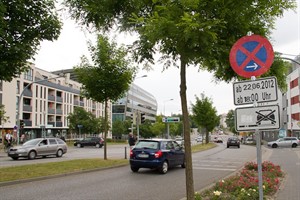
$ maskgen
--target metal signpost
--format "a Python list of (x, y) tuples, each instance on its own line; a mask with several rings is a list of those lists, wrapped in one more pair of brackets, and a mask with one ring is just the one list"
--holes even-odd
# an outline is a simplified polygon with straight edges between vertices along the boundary
[(170, 123), (175, 122), (180, 122), (180, 118), (178, 117), (163, 117), (162, 120), (162, 122), (167, 123), (167, 138), (169, 138), (169, 123), (172, 122)]
[(263, 191), (262, 168), (261, 145), (261, 138), (259, 130), (279, 129), (280, 125), (279, 108), (278, 106), (268, 106), (262, 107), (258, 106), (258, 103), (277, 101), (278, 97), (277, 92), (277, 83), (276, 79), (272, 77), (270, 78), (256, 80), (255, 77), (263, 74), (269, 70), (273, 62), (274, 54), (272, 46), (266, 38), (258, 35), (249, 35), (241, 38), (234, 44), (230, 52), (230, 58), (229, 58), (232, 69), (239, 75), (246, 78), (251, 78), (251, 81), (247, 81), (234, 83), (233, 89), (234, 91), (234, 104), (237, 105), (253, 104), (253, 107), (243, 108), (237, 108), (235, 116), (236, 120), (236, 131), (251, 131), (255, 130), (256, 139), (257, 157), (259, 188), (259, 200), (263, 200)]

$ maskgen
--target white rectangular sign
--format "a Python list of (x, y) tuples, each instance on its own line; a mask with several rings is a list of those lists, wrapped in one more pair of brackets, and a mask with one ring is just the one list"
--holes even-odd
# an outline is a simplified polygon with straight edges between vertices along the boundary
[(279, 106), (277, 105), (272, 105), (272, 106), (250, 107), (237, 108), (235, 111), (235, 121), (236, 131), (251, 131), (260, 130), (279, 129), (280, 127), (280, 123)]
[(234, 103), (236, 105), (240, 105), (251, 104), (255, 102), (260, 103), (266, 102), (277, 101), (278, 100), (277, 85), (277, 81), (276, 77), (271, 77), (267, 78), (259, 79), (252, 81), (252, 80), (240, 82), (233, 83)]

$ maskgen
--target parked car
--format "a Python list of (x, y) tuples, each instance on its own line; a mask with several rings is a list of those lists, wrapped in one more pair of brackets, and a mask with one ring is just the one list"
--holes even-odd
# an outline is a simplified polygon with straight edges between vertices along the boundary
[(299, 141), (298, 138), (294, 137), (285, 137), (283, 138), (279, 138), (278, 140), (269, 142), (268, 143), (267, 145), (270, 147), (274, 148), (281, 147), (290, 147), (295, 148), (299, 145)]
[(222, 138), (216, 136), (216, 137), (213, 138), (213, 142), (218, 143), (223, 143), (223, 142)]
[(100, 137), (87, 137), (87, 138), (79, 140), (74, 142), (74, 146), (78, 146), (76, 147), (81, 148), (85, 146), (95, 146), (97, 148), (102, 148), (104, 145), (104, 139)]
[(25, 157), (29, 159), (34, 159), (39, 156), (43, 156), (44, 157), (52, 155), (56, 155), (57, 157), (61, 157), (64, 155), (63, 154), (67, 153), (67, 144), (62, 140), (58, 138), (37, 138), (28, 141), (23, 144), (23, 145), (19, 146), (15, 146), (11, 147), (8, 151), (8, 156), (15, 160), (16, 160), (21, 157)]
[(184, 139), (183, 138), (179, 136), (180, 137), (176, 137), (175, 140), (180, 146), (184, 145)]
[(203, 138), (202, 140), (202, 136), (198, 136), (195, 140), (197, 141), (195, 142), (202, 142)]
[(182, 168), (185, 168), (185, 154), (184, 150), (175, 140), (169, 139), (144, 139), (138, 141), (134, 148), (130, 152), (130, 167), (133, 172), (138, 172), (139, 168), (143, 168), (158, 169), (159, 173), (166, 174), (169, 168), (181, 165)]
[(239, 138), (235, 137), (229, 137), (227, 141), (227, 148), (229, 148), (231, 146), (238, 146), (236, 147), (240, 148), (240, 142)]

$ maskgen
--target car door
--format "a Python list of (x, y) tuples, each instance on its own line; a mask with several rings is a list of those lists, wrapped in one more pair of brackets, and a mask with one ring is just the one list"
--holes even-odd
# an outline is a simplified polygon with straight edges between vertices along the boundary
[(37, 150), (37, 154), (40, 155), (48, 155), (49, 148), (48, 143), (48, 139), (43, 139), (38, 145), (37, 149), (35, 150)]
[(183, 163), (184, 159), (184, 152), (181, 146), (177, 143), (173, 141), (174, 148), (175, 152), (175, 164), (177, 165), (181, 165)]
[(176, 165), (176, 154), (174, 145), (172, 141), (168, 141), (166, 145), (166, 149), (168, 150), (167, 153), (167, 158), (169, 162), (169, 166), (173, 166)]
[(58, 145), (56, 139), (54, 138), (50, 138), (49, 141), (49, 146), (48, 153), (51, 154), (56, 154), (57, 149)]

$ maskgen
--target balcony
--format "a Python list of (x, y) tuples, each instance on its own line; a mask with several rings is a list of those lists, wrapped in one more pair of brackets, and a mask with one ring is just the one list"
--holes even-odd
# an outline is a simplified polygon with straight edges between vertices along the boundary
[(56, 100), (57, 102), (61, 102), (62, 103), (63, 102), (63, 98), (58, 96), (57, 95)]
[(62, 110), (60, 109), (56, 109), (56, 114), (61, 114), (59, 115), (63, 114)]
[(78, 100), (74, 100), (74, 105), (79, 105), (79, 101)]
[(32, 125), (32, 121), (28, 119), (24, 119), (24, 123), (25, 129), (27, 127), (31, 127)]
[(28, 97), (32, 97), (32, 91), (29, 89), (25, 89), (23, 95)]
[(62, 122), (56, 122), (56, 127), (62, 127)]
[(80, 106), (83, 107), (84, 107), (84, 102), (82, 101), (80, 101)]
[(55, 109), (49, 108), (48, 109), (48, 114), (55, 114)]
[(50, 125), (51, 127), (51, 124), (53, 128), (55, 126), (55, 122), (49, 121), (47, 123), (48, 127)]
[(32, 106), (28, 105), (23, 105), (23, 111), (30, 112), (32, 112)]
[(49, 101), (55, 101), (55, 96), (53, 95), (49, 95), (48, 98)]

